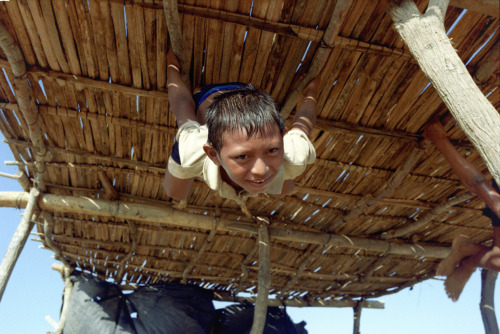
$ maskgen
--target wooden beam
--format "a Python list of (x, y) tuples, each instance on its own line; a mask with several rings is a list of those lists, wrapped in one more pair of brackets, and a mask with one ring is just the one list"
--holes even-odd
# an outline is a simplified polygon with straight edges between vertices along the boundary
[[(307, 74), (295, 88), (287, 97), (281, 109), (281, 114), (284, 120), (288, 118), (292, 110), (297, 104), (301, 96), (304, 89), (314, 78), (318, 76), (326, 63), (331, 52), (332, 48), (318, 48), (314, 57), (307, 71)], [(327, 46), (332, 45), (338, 35), (343, 22), (354, 0), (337, 0), (334, 10), (330, 19), (329, 24), (322, 37), (322, 40)]]
[(496, 17), (500, 17), (500, 2), (497, 0), (450, 0), (450, 5), (456, 7), (466, 9), (475, 12), (490, 16)]
[(13, 236), (0, 266), (0, 302), (17, 260), (20, 254), (23, 249), (33, 225), (31, 222), (32, 216), (37, 204), (37, 200), (40, 193), (36, 188), (32, 188), (29, 193), (23, 193), (26, 199), (24, 204), (25, 210), (22, 219), (17, 228)]
[[(337, 307), (335, 308), (354, 307), (359, 301), (341, 300), (306, 300), (295, 298), (291, 299), (268, 299), (268, 306), (281, 307), (279, 306), (296, 307)], [(223, 294), (217, 291), (214, 295), (214, 300), (228, 302), (240, 303), (245, 302), (255, 303), (256, 299), (255, 297), (237, 297), (227, 294)], [(384, 309), (384, 301), (364, 300), (358, 303), (364, 308), (377, 309)]]
[(260, 223), (258, 230), (259, 260), (258, 287), (258, 294), (255, 303), (253, 322), (250, 334), (259, 334), (263, 333), (266, 322), (269, 290), (271, 286), (270, 259), (270, 243), (268, 229), (269, 220), (257, 216), (256, 223)]
[(34, 144), (35, 152), (35, 158), (38, 163), (36, 168), (37, 172), (35, 175), (36, 182), (42, 192), (45, 191), (44, 177), (46, 156), (47, 151), (45, 145), (41, 128), (40, 120), (35, 100), (33, 96), (32, 89), (28, 82), (28, 77), (24, 57), (21, 51), (9, 32), (1, 22), (0, 25), (0, 46), (6, 55), (8, 60), (1, 60), (4, 64), (11, 68), (14, 76), (13, 89), (15, 93), (19, 108), (27, 124), (29, 132), (29, 137)]
[[(480, 60), (480, 65), (477, 69), (474, 74), (474, 78), (479, 84), (483, 84), (488, 82), (493, 75), (500, 62), (500, 39), (495, 44), (491, 49), (489, 53), (485, 59)], [(497, 4), (500, 4), (500, 1), (497, 1)]]
[(500, 116), (496, 109), (483, 94), (475, 83), (447, 36), (444, 26), (444, 18), (448, 2), (444, 0), (431, 0), (424, 14), (421, 13), (413, 1), (405, 0), (399, 5), (393, 4), (389, 11), (398, 33), (413, 54), (423, 72), (430, 81), (445, 104), (464, 132), (476, 148), (495, 180), (500, 184), (500, 122)]
[[(36, 66), (32, 66), (27, 69), (26, 73), (36, 76), (55, 80), (59, 80), (70, 84), (74, 84), (77, 89), (80, 90), (84, 88), (92, 88), (107, 91), (119, 92), (119, 93), (136, 96), (150, 97), (160, 99), (168, 99), (168, 93), (164, 91), (154, 90), (146, 90), (100, 80), (91, 79), (86, 77), (80, 76), (49, 70), (42, 69)], [(4, 59), (0, 58), (0, 67), (10, 67), (10, 64)]]
[[(129, 219), (162, 225), (209, 230), (213, 227), (213, 218), (202, 215), (193, 214), (179, 211), (165, 205), (153, 205), (79, 197), (44, 194), (38, 199), (38, 205), (42, 210), (92, 215), (122, 219)], [(444, 258), (450, 253), (450, 248), (430, 245), (399, 242), (392, 242), (374, 239), (362, 238), (330, 233), (307, 231), (270, 226), (269, 231), (269, 236), (284, 241), (361, 249), (374, 252), (416, 257), (422, 256), (436, 258)], [(0, 192), (0, 207), (25, 207), (28, 201), (28, 194), (20, 192)], [(258, 230), (254, 223), (241, 222), (220, 218), (219, 227), (221, 231), (237, 231), (256, 234)]]

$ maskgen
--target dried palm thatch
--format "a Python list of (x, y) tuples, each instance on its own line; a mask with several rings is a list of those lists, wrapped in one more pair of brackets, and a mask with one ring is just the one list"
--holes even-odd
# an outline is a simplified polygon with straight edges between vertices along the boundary
[[(480, 215), (485, 203), (468, 193), (437, 149), (423, 140), (422, 132), (428, 122), (437, 117), (443, 119), (448, 135), (461, 154), (490, 180), (491, 176), (482, 159), (456, 122), (393, 28), (385, 1), (290, 1), (282, 0), (198, 1), (178, 1), (186, 74), (193, 87), (229, 81), (249, 82), (270, 92), (282, 109), (284, 116), (292, 115), (300, 97), (299, 77), (314, 77), (322, 68), (325, 74), (318, 103), (318, 123), (311, 137), (317, 152), (317, 160), (297, 179), (293, 194), (281, 200), (262, 195), (247, 202), (250, 213), (269, 218), (270, 293), (311, 303), (374, 297), (393, 293), (433, 276), (437, 262), (448, 254), (452, 238), (461, 232), (486, 245), (491, 242), (490, 220)], [(47, 2), (44, 0), (0, 2), (0, 19), (21, 50), (27, 72), (18, 74), (4, 52), (0, 50), (0, 127), (23, 175), (41, 190), (37, 208), (46, 212), (37, 219), (37, 234), (43, 244), (70, 266), (129, 286), (175, 280), (191, 282), (217, 291), (222, 299), (238, 292), (256, 292), (258, 277), (258, 227), (244, 216), (237, 204), (220, 197), (201, 182), (196, 182), (184, 209), (165, 195), (162, 186), (164, 171), (176, 131), (174, 116), (169, 110), (166, 86), (166, 58), (168, 33), (162, 1), (74, 0)], [(454, 46), (480, 88), (497, 110), (500, 102), (498, 89), (498, 16), (480, 1), (453, 1), (443, 21)], [(3, 193), (0, 198), (1, 206), (26, 205), (29, 194)], [(30, 118), (23, 116), (23, 96), (18, 81), (22, 80), (32, 94)], [(420, 11), (426, 8), (427, 1), (416, 1)]]

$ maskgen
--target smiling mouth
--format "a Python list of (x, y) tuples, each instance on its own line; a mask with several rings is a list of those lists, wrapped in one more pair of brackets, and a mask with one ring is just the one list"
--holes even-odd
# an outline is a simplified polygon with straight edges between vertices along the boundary
[(262, 180), (257, 180), (253, 181), (255, 180), (248, 181), (251, 183), (255, 186), (258, 187), (260, 187), (266, 184), (271, 180), (271, 176), (268, 176), (268, 177)]

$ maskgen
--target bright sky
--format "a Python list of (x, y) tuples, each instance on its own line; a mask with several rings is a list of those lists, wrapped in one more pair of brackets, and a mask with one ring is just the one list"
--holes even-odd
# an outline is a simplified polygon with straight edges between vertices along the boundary
[[(465, 288), (458, 302), (454, 303), (445, 294), (442, 280), (429, 280), (417, 285), (412, 289), (406, 289), (395, 294), (377, 299), (385, 302), (385, 309), (363, 309), (361, 316), (361, 334), (390, 334), (394, 333), (417, 334), (451, 333), (458, 334), (483, 333), (484, 329), (479, 308), (480, 296), (480, 273), (478, 269)], [(0, 304), (0, 321), (3, 333), (45, 333), (54, 329), (44, 317), (49, 316), (57, 322), (61, 306), (63, 283), (59, 273), (51, 269), (51, 265), (56, 262), (52, 257), (53, 253), (39, 248), (42, 244), (31, 240), (32, 236), (28, 241), (15, 267)], [(352, 333), (353, 327), (353, 314), (350, 308), (286, 308), (294, 322), (306, 321), (309, 334), (333, 333), (337, 334)], [(2, 259), (15, 230), (21, 219), (22, 210), (7, 208), (0, 208), (0, 255)], [(5, 166), (2, 162), (14, 160), (7, 144), (0, 142), (0, 172), (16, 174), (18, 169), (13, 166)], [(0, 177), (0, 191), (23, 191), (16, 181)], [(500, 303), (500, 289), (498, 286), (495, 293), (495, 304)], [(1, 132), (0, 140), (4, 140)]]

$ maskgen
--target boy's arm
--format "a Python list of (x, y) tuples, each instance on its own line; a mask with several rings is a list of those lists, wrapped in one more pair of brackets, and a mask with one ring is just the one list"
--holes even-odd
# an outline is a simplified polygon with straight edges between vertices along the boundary
[[(191, 93), (184, 83), (181, 77), (179, 63), (172, 50), (172, 48), (170, 48), (167, 54), (167, 76), (169, 100), (170, 106), (176, 118), (179, 127), (189, 121), (196, 120), (195, 109), (195, 104)], [(170, 173), (167, 166), (165, 173), (164, 184), (164, 190), (167, 196), (179, 201), (185, 200), (189, 195), (194, 178), (184, 179), (177, 178)]]
[(167, 77), (169, 101), (171, 108), (175, 115), (179, 127), (189, 121), (196, 121), (195, 108), (195, 104), (190, 91), (181, 78), (179, 63), (171, 48), (170, 48), (167, 54)]
[(316, 107), (318, 95), (318, 91), (321, 80), (321, 73), (309, 83), (305, 88), (303, 92), (304, 99), (297, 109), (295, 116), (292, 122), (292, 129), (299, 129), (305, 133), (309, 137), (313, 128), (314, 128), (316, 121)]
[(185, 200), (189, 196), (193, 182), (195, 178), (183, 179), (178, 178), (174, 176), (169, 172), (167, 167), (165, 174), (164, 183), (164, 190), (167, 196), (179, 201)]

